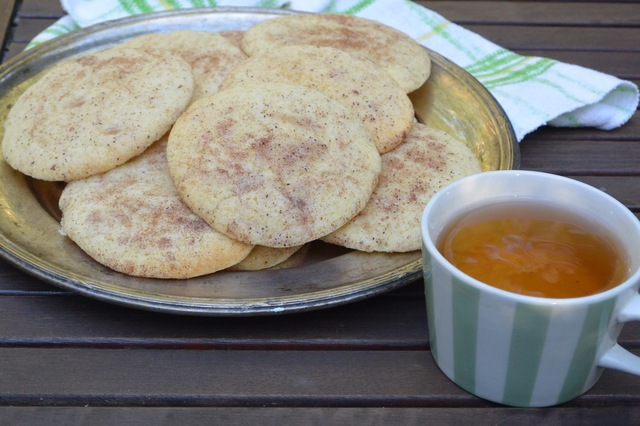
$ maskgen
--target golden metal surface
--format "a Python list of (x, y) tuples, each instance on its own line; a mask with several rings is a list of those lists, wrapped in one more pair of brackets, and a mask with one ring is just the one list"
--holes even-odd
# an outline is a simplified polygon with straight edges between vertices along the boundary
[[(300, 267), (279, 270), (251, 272), (222, 272), (187, 280), (162, 280), (131, 277), (113, 271), (95, 262), (60, 232), (57, 203), (62, 184), (32, 180), (11, 168), (0, 159), (0, 255), (6, 260), (43, 281), (101, 300), (138, 308), (183, 314), (206, 315), (264, 315), (324, 308), (373, 296), (404, 285), (422, 277), (420, 252), (394, 254), (376, 253), (370, 254), (336, 248), (320, 243), (314, 243), (308, 261)], [(106, 47), (145, 32), (187, 29), (216, 31), (246, 29), (257, 22), (291, 12), (279, 10), (236, 8), (217, 8), (174, 11), (135, 16), (95, 26), (62, 36), (21, 54), (0, 67), (0, 126), (14, 101), (39, 74), (55, 63), (76, 54)], [(519, 168), (518, 144), (505, 114), (490, 94), (470, 75), (434, 52), (432, 73), (426, 85), (411, 95), (419, 120), (444, 130), (468, 142), (481, 159), (485, 170)]]

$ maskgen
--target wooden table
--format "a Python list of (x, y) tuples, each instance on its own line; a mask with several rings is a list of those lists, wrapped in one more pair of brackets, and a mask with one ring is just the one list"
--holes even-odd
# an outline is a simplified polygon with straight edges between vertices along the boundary
[[(136, 419), (146, 424), (244, 423), (263, 424), (295, 423), (386, 424), (441, 423), (508, 424), (640, 424), (640, 378), (615, 371), (605, 371), (600, 382), (584, 396), (558, 407), (533, 409), (508, 408), (481, 400), (459, 389), (438, 370), (430, 354), (423, 292), (421, 281), (365, 301), (330, 309), (272, 317), (218, 318), (180, 316), (130, 309), (90, 299), (44, 284), (0, 260), (0, 424), (132, 424)], [(545, 56), (585, 66), (640, 83), (640, 2), (614, 2), (429, 1), (421, 3), (493, 41), (522, 54)], [(640, 116), (637, 112), (628, 124), (614, 131), (542, 128), (521, 141), (521, 168), (570, 176), (605, 190), (638, 214), (640, 210)], [(31, 38), (64, 14), (55, 0), (2, 0), (0, 15), (0, 41), (4, 39), (3, 62), (20, 52)], [(640, 355), (640, 323), (629, 323), (622, 332), (621, 345)]]

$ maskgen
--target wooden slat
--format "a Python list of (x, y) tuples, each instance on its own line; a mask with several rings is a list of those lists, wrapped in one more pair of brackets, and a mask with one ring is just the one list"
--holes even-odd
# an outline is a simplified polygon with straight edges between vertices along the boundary
[(215, 348), (272, 348), (283, 347), (303, 349), (319, 348), (348, 349), (378, 348), (411, 350), (428, 348), (427, 323), (424, 297), (396, 297), (383, 295), (346, 306), (299, 314), (256, 318), (249, 317), (237, 318), (194, 317), (163, 314), (116, 306), (78, 296), (47, 295), (0, 296), (0, 310), (4, 319), (0, 324), (0, 346), (10, 347), (67, 346), (90, 347), (173, 347), (210, 349)]
[[(107, 349), (60, 349), (0, 348), (0, 363), (3, 367), (3, 379), (0, 383), (0, 405), (127, 406), (272, 406), (307, 407), (320, 406), (343, 407), (382, 406), (389, 407), (490, 407), (494, 405), (461, 390), (442, 374), (427, 351), (276, 351)], [(605, 370), (599, 383), (583, 396), (564, 405), (570, 407), (609, 405), (627, 405), (636, 406), (640, 404), (640, 380), (631, 375), (611, 370)]]
[(19, 17), (36, 17), (59, 18), (65, 14), (60, 1), (25, 0), (22, 0), (22, 4), (19, 11)]
[(587, 140), (583, 141), (565, 140), (561, 141), (551, 140), (537, 140), (533, 142), (523, 140), (520, 144), (521, 158), (521, 169), (537, 170), (570, 175), (610, 175), (614, 176), (627, 175), (637, 176), (640, 172), (638, 160), (640, 156), (640, 144), (629, 141), (621, 141), (613, 142), (604, 140), (598, 141)]
[(0, 383), (0, 405), (31, 405), (39, 401), (43, 405), (89, 405), (229, 406), (261, 406), (265, 404), (288, 406), (367, 406), (390, 402), (394, 405), (415, 405), (419, 395), (425, 395), (420, 405), (444, 400), (447, 406), (463, 400), (475, 406), (474, 398), (458, 388), (439, 372), (427, 351), (272, 351), (107, 349), (0, 349), (0, 363), (3, 367), (3, 379)]
[(28, 43), (20, 43), (12, 42), (9, 46), (8, 50), (5, 55), (4, 60), (5, 62), (15, 57), (16, 56), (26, 48), (27, 44)]
[(16, 29), (14, 36), (14, 42), (27, 43), (42, 31), (57, 21), (57, 18), (22, 18), (20, 24)]
[(92, 407), (0, 407), (0, 417), (8, 424), (14, 426), (31, 426), (47, 419), (49, 424), (106, 426), (143, 424), (148, 425), (180, 424), (185, 425), (255, 425), (268, 426), (324, 424), (341, 425), (463, 425), (486, 426), (519, 424), (526, 425), (565, 426), (570, 424), (583, 425), (629, 425), (640, 424), (640, 407), (560, 407), (529, 409), (516, 414), (515, 409), (504, 407), (493, 407), (489, 410), (477, 408), (416, 408), (410, 407), (398, 408), (384, 407), (378, 408), (368, 407), (364, 408), (314, 407), (298, 408), (297, 407), (227, 407), (223, 408), (207, 407), (136, 407), (132, 408)]
[(522, 49), (531, 50), (586, 50), (615, 52), (619, 51), (639, 52), (640, 48), (638, 44), (638, 28), (626, 28), (573, 27), (549, 26), (542, 27), (515, 25), (502, 26), (481, 24), (465, 25), (466, 28), (505, 48), (512, 50)]
[(8, 49), (8, 42), (11, 38), (13, 28), (12, 27), (12, 18), (14, 14), (14, 9), (16, 6), (16, 0), (3, 0), (2, 7), (0, 7), (0, 61), (1, 63), (6, 52)]
[(461, 24), (478, 23), (524, 24), (539, 26), (545, 25), (580, 26), (640, 26), (640, 16), (638, 4), (626, 4), (619, 2), (595, 2), (521, 1), (512, 2), (496, 1), (417, 1), (422, 5), (441, 14), (448, 19)]
[(32, 291), (36, 292), (47, 291), (58, 291), (54, 287), (44, 284), (16, 268), (3, 259), (4, 260), (0, 260), (0, 295), (18, 292), (28, 292)]

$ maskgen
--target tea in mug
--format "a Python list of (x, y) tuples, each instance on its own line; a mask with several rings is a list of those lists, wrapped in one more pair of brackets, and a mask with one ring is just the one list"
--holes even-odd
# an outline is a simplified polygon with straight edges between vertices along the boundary
[(559, 298), (581, 297), (601, 292), (616, 286), (627, 278), (628, 266), (620, 246), (603, 226), (578, 213), (551, 204), (522, 200), (500, 202), (478, 208), (458, 216), (440, 235), (437, 244), (438, 249), (449, 262), (468, 275), (482, 282), (507, 291), (536, 297)]

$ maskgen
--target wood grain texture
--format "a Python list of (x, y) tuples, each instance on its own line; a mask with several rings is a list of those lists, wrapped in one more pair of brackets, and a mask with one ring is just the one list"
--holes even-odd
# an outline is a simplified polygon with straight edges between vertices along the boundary
[(445, 408), (431, 407), (423, 408), (363, 407), (359, 408), (325, 407), (222, 407), (169, 407), (88, 407), (0, 407), (0, 417), (13, 426), (31, 426), (46, 418), (53, 424), (77, 424), (99, 426), (126, 425), (163, 425), (172, 424), (195, 425), (203, 424), (280, 426), (284, 424), (306, 425), (311, 424), (355, 425), (464, 425), (485, 426), (503, 424), (562, 426), (569, 424), (624, 425), (638, 424), (640, 420), (640, 407), (565, 407), (530, 409), (524, 414), (517, 409), (494, 407), (488, 410), (483, 408)]
[(0, 62), (3, 60), (8, 50), (8, 43), (12, 38), (12, 33), (13, 29), (12, 20), (14, 16), (17, 0), (4, 0), (2, 6), (0, 9)]
[[(492, 403), (480, 400), (459, 388), (441, 374), (428, 351), (351, 351), (243, 350), (184, 350), (37, 348), (0, 348), (0, 361), (4, 369), (0, 390), (0, 405), (129, 406), (272, 406), (300, 407), (305, 406), (357, 407), (374, 406), (399, 407), (492, 407)], [(640, 405), (640, 381), (627, 374), (606, 370), (599, 382), (588, 394), (566, 404), (566, 406), (589, 406), (598, 401), (607, 401), (607, 405)]]
[[(505, 408), (479, 399), (459, 389), (441, 373), (431, 358), (422, 282), (417, 282), (378, 297), (331, 309), (273, 317), (207, 318), (174, 315), (136, 310), (82, 297), (41, 282), (0, 259), (0, 424), (29, 425), (45, 419), (48, 424), (283, 424), (426, 424), (640, 424), (640, 378), (607, 369), (599, 383), (582, 397), (558, 407), (534, 409)], [(595, 1), (427, 1), (417, 2), (520, 54), (547, 57), (595, 69), (640, 83), (640, 57), (636, 34), (640, 28), (640, 1), (603, 2)], [(640, 216), (640, 115), (638, 111), (626, 125), (612, 131), (544, 127), (527, 136), (520, 144), (523, 169), (547, 171), (571, 177), (606, 191)], [(65, 14), (57, 0), (23, 0), (17, 12), (17, 27), (8, 33), (5, 9), (0, 9), (0, 35), (9, 34), (5, 61), (20, 53), (32, 38)], [(618, 342), (640, 355), (640, 321), (625, 326)]]
[(552, 26), (556, 25), (565, 26), (640, 26), (640, 16), (637, 1), (621, 2), (609, 2), (597, 1), (585, 2), (563, 1), (436, 1), (416, 1), (420, 4), (437, 12), (454, 22), (466, 25), (474, 23), (519, 24), (525, 24), (529, 26)]
[(252, 318), (205, 318), (164, 314), (119, 307), (77, 296), (54, 296), (49, 294), (7, 295), (0, 297), (0, 309), (4, 318), (0, 326), (0, 346), (39, 347), (44, 346), (108, 347), (193, 348), (209, 349), (286, 348), (311, 349), (366, 349), (393, 348), (409, 350), (428, 350), (426, 313), (424, 299), (410, 295), (402, 296), (395, 293), (337, 308), (287, 316), (266, 317), (259, 320)]

